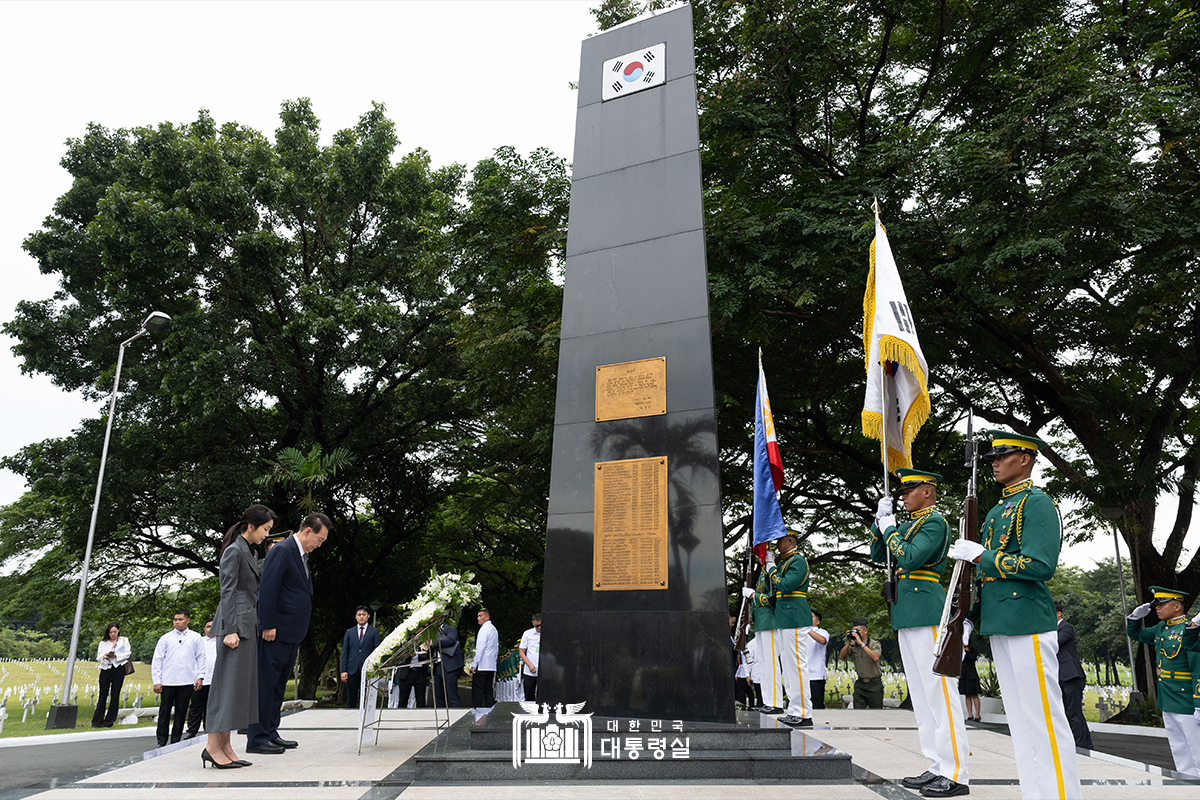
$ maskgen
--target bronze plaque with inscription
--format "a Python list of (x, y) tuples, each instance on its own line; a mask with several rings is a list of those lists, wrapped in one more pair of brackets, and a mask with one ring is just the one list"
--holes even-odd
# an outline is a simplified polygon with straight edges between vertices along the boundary
[(666, 414), (666, 372), (665, 357), (654, 358), (596, 367), (596, 422)]
[(597, 591), (620, 590), (665, 590), (668, 586), (668, 542), (667, 457), (654, 457), (595, 463), (593, 589)]

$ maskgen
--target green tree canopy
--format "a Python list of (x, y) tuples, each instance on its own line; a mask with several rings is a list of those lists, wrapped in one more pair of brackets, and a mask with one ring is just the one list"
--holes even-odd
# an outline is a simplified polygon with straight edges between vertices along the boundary
[[(947, 473), (951, 492), (962, 492), (953, 425), (972, 404), (985, 421), (1052, 439), (1048, 474), (1051, 492), (1084, 508), (1073, 535), (1090, 538), (1100, 506), (1120, 509), (1118, 524), (1132, 552), (1138, 593), (1154, 582), (1200, 591), (1200, 550), (1182, 560), (1200, 469), (1200, 431), (1196, 415), (1200, 342), (1196, 289), (1200, 210), (1195, 193), (1200, 126), (1200, 20), (1187, 3), (1155, 0), (1133, 5), (1044, 0), (989, 4), (876, 0), (858, 3), (701, 0), (693, 3), (716, 372), (725, 447), (725, 496), (744, 509), (755, 348), (762, 345), (789, 482), (783, 497), (785, 516), (811, 534), (815, 553), (848, 558), (845, 536), (859, 536), (877, 486), (877, 447), (858, 431), (862, 396), (861, 309), (872, 226), (871, 197), (878, 197), (932, 373), (934, 413), (915, 443), (916, 462)], [(1152, 536), (1163, 496), (1174, 496), (1165, 544), (1155, 546)], [(614, 0), (597, 9), (597, 19), (613, 25), (634, 13), (629, 3)]]
[[(541, 150), (528, 162), (507, 148), (481, 164), (471, 179), (460, 165), (434, 170), (422, 149), (397, 157), (395, 128), (378, 104), (322, 147), (318, 120), (307, 100), (284, 103), (274, 141), (233, 122), (220, 126), (204, 111), (194, 123), (110, 131), (95, 124), (69, 146), (63, 164), (75, 179), (42, 228), (25, 242), (43, 272), (59, 275), (61, 290), (45, 302), (22, 302), (7, 329), (26, 370), (44, 372), (65, 388), (100, 396), (111, 383), (115, 346), (150, 308), (172, 315), (171, 327), (128, 348), (93, 560), (97, 592), (170, 590), (180, 581), (215, 572), (220, 535), (252, 501), (266, 502), (293, 528), (308, 507), (320, 508), (333, 518), (332, 536), (314, 557), (315, 635), (301, 650), (302, 673), (309, 692), (357, 604), (377, 600), (389, 608), (407, 600), (432, 569), (474, 562), (473, 539), (494, 535), (497, 520), (527, 532), (536, 524), (537, 505), (522, 519), (445, 511), (441, 507), (460, 480), (481, 496), (499, 491), (511, 469), (487, 454), (486, 433), (506, 427), (476, 379), (499, 386), (493, 346), (502, 349), (528, 327), (537, 339), (553, 332), (558, 300), (551, 276), (565, 211), (565, 163)], [(87, 528), (103, 421), (91, 420), (70, 438), (33, 444), (3, 463), (28, 479), (33, 490), (5, 511), (0, 562), (33, 558), (31, 575), (67, 577), (74, 573)], [(537, 549), (526, 544), (493, 570), (497, 585), (525, 590)], [(473, 322), (527, 292), (530, 318)], [(545, 493), (537, 457), (522, 498)], [(548, 450), (548, 438), (533, 436), (526, 451)], [(548, 379), (545, 364), (535, 374), (542, 390)], [(429, 536), (439, 526), (452, 540)]]

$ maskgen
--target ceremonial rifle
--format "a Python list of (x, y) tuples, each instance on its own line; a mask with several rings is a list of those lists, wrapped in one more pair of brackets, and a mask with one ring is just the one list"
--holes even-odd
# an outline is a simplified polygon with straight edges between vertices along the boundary
[[(973, 566), (969, 563), (956, 558), (937, 635), (933, 673), (955, 678), (960, 677), (964, 644), (963, 638), (964, 622), (972, 606)], [(979, 542), (978, 507), (976, 482), (977, 476), (977, 452), (978, 446), (973, 434), (973, 407), (969, 412), (965, 456), (966, 464), (971, 470), (967, 493), (960, 522), (960, 538), (975, 542)]]
[[(750, 625), (752, 609), (749, 598), (743, 595), (737, 621), (737, 634), (734, 649), (740, 652), (745, 652), (747, 643), (747, 629)], [(744, 581), (744, 586), (752, 589), (756, 588), (753, 576), (753, 556), (752, 537), (749, 538)]]

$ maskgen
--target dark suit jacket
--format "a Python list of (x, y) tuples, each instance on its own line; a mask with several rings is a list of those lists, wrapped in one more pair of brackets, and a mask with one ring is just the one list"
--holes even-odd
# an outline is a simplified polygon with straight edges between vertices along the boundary
[(1058, 624), (1057, 632), (1059, 648), (1057, 656), (1059, 663), (1059, 682), (1065, 682), (1072, 679), (1085, 677), (1077, 651), (1077, 637), (1075, 629), (1070, 623), (1064, 620)]
[(293, 644), (301, 642), (307, 634), (311, 618), (312, 598), (312, 583), (306, 573), (297, 543), (290, 537), (273, 546), (268, 553), (263, 566), (259, 588), (258, 609), (259, 626), (261, 630), (276, 629), (276, 641)]
[(358, 626), (356, 625), (347, 630), (344, 635), (341, 659), (341, 671), (350, 674), (357, 674), (368, 656), (381, 644), (381, 638), (377, 629), (368, 624), (361, 643), (358, 640)]
[(411, 666), (401, 667), (396, 670), (394, 677), (396, 682), (410, 678), (424, 680), (428, 679), (429, 669), (428, 663), (417, 666)]
[[(434, 646), (435, 651), (439, 653), (445, 652), (442, 657), (443, 667), (446, 672), (454, 670), (462, 670), (465, 664), (465, 659), (459, 641), (457, 630), (449, 625), (443, 624), (440, 628), (440, 637)], [(452, 648), (456, 652), (452, 655), (448, 654)]]

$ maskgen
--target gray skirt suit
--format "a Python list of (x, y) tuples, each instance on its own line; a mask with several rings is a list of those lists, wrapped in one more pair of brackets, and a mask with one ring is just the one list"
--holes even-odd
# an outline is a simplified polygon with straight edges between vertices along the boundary
[[(243, 537), (239, 536), (224, 551), (219, 566), (220, 598), (213, 625), (213, 633), (217, 641), (217, 655), (207, 705), (205, 731), (210, 732), (236, 731), (258, 721), (257, 634), (257, 598), (260, 579), (257, 556)], [(223, 638), (230, 633), (238, 634), (240, 641), (236, 649), (224, 645)]]

